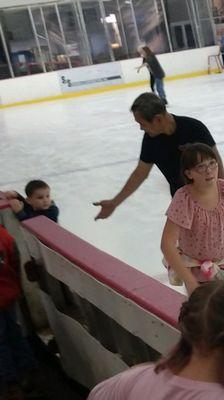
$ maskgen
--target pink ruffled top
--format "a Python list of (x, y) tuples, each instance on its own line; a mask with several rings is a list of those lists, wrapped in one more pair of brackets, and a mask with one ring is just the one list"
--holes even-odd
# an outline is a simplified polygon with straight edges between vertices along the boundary
[(224, 399), (224, 386), (217, 383), (198, 381), (181, 377), (174, 375), (168, 370), (164, 370), (157, 374), (154, 371), (154, 364), (146, 364), (131, 368), (109, 379), (100, 383), (91, 391), (87, 400), (162, 400), (220, 400)]

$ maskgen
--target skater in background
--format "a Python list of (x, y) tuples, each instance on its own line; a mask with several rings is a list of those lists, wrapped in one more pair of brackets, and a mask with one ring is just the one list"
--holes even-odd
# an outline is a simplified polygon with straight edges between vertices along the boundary
[(139, 54), (142, 56), (142, 64), (138, 67), (136, 68), (138, 73), (139, 73), (142, 68), (145, 67), (148, 69), (150, 77), (149, 81), (150, 87), (152, 92), (155, 93), (155, 80), (154, 76), (150, 70), (148, 65), (146, 61), (146, 59), (140, 52), (141, 52), (141, 48), (139, 48)]
[(143, 60), (142, 64), (138, 67), (137, 68), (137, 72), (139, 73), (142, 67), (147, 67), (149, 71), (150, 75), (150, 85), (152, 92), (155, 92), (155, 87), (157, 93), (160, 98), (164, 103), (165, 104), (167, 104), (166, 93), (165, 95), (163, 79), (165, 77), (165, 73), (160, 64), (157, 58), (150, 48), (146, 46), (145, 46), (138, 48), (138, 51)]

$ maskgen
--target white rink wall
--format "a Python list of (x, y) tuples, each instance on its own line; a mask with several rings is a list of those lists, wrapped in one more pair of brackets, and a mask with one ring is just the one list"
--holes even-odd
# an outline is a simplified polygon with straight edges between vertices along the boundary
[(4, 105), (28, 100), (32, 100), (49, 96), (56, 96), (61, 93), (60, 88), (59, 81), (56, 72), (51, 72), (53, 73), (30, 75), (16, 78), (12, 79), (7, 79), (0, 81), (0, 105)]
[[(86, 91), (98, 88), (98, 92), (106, 84), (102, 82), (89, 85), (85, 78), (89, 78), (89, 70), (91, 67), (91, 75), (98, 77), (102, 70), (110, 70), (114, 66), (114, 71), (118, 71), (121, 76), (118, 87), (120, 87), (120, 84), (128, 85), (144, 81), (148, 79), (148, 72), (146, 68), (142, 69), (138, 74), (135, 68), (141, 64), (141, 58), (135, 58), (135, 59), (119, 61), (115, 62), (77, 68), (70, 70), (62, 70), (41, 74), (19, 77), (12, 79), (8, 79), (0, 81), (0, 106), (9, 105), (22, 102), (39, 100), (47, 98), (56, 98), (64, 95), (65, 91), (60, 83), (62, 74), (73, 75), (74, 86), (66, 92), (79, 92), (81, 88), (75, 83), (76, 75), (79, 75), (78, 81), (86, 82), (83, 88)], [(158, 55), (159, 60), (166, 73), (166, 78), (174, 78), (206, 73), (208, 66), (208, 56), (218, 54), (219, 49), (217, 45), (203, 48), (183, 51)], [(111, 83), (116, 84), (116, 82), (108, 82), (111, 88)], [(210, 67), (215, 68), (215, 63)]]
[[(219, 46), (212, 46), (203, 48), (163, 54), (157, 56), (166, 74), (166, 78), (178, 78), (181, 74), (181, 77), (186, 74), (188, 75), (196, 73), (203, 73), (207, 72), (208, 66), (208, 56), (218, 54), (219, 50)], [(134, 59), (121, 61), (121, 65), (125, 83), (129, 83), (143, 80), (148, 78), (148, 72), (146, 68), (142, 69), (139, 74), (136, 72), (135, 67), (142, 64), (141, 58), (139, 59)], [(218, 67), (213, 64), (212, 67)]]

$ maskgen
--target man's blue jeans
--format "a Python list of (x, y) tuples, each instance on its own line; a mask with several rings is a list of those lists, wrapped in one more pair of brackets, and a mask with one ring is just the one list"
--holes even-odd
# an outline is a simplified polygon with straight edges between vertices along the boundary
[(0, 311), (0, 381), (2, 388), (8, 383), (13, 382), (18, 380), (21, 373), (26, 370), (36, 368), (37, 366), (37, 362), (29, 345), (29, 344), (22, 334), (21, 329), (17, 322), (16, 309), (15, 302), (6, 309)]

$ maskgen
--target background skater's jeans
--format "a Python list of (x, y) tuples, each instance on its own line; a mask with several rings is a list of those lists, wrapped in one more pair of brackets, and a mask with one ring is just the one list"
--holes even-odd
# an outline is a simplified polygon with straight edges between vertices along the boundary
[(20, 375), (23, 371), (29, 370), (37, 368), (37, 362), (27, 341), (23, 336), (19, 324), (17, 323), (16, 306), (15, 302), (6, 309), (0, 311), (0, 389), (2, 390), (8, 383), (16, 381), (19, 379)]
[(166, 99), (166, 95), (164, 89), (163, 79), (160, 79), (156, 78), (155, 81), (156, 88), (158, 95), (160, 98), (161, 99)]

